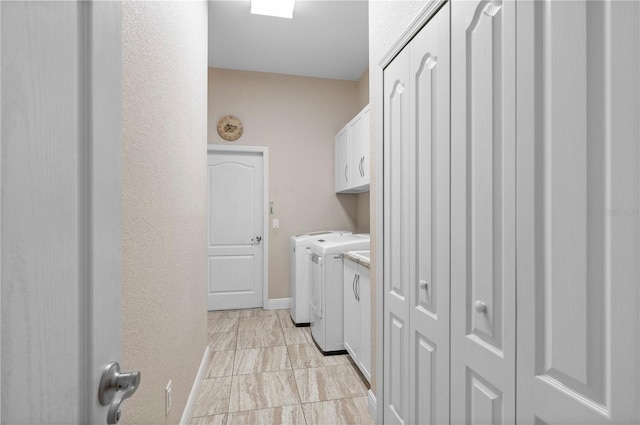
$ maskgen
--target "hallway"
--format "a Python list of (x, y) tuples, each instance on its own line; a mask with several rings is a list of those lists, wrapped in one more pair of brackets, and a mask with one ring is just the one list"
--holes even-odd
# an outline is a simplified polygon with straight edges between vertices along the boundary
[(288, 310), (255, 310), (208, 312), (208, 332), (210, 356), (206, 375), (202, 383), (194, 411), (193, 425), (234, 424), (373, 424), (367, 409), (367, 387), (347, 355), (323, 356), (312, 341), (308, 327), (296, 328), (290, 320)]

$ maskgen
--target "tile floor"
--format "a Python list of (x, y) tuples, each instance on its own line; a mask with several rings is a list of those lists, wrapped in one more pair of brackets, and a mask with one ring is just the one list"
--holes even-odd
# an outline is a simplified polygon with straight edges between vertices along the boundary
[(295, 328), (286, 310), (259, 310), (208, 312), (208, 323), (210, 357), (207, 372), (202, 384), (194, 410), (193, 425), (274, 424), (299, 424), (303, 425), (328, 424), (374, 424), (368, 412), (366, 391), (367, 387), (348, 355), (323, 356), (312, 341), (308, 327)]

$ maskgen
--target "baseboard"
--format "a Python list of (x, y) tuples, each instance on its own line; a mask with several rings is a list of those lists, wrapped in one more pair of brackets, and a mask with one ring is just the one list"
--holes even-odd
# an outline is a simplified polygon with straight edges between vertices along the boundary
[(194, 407), (202, 381), (206, 372), (209, 356), (209, 346), (207, 345), (197, 374), (196, 376), (190, 393), (180, 421), (180, 425), (187, 425), (191, 424), (193, 412)]
[(263, 309), (267, 310), (290, 309), (291, 298), (281, 298), (279, 299), (269, 299), (268, 301), (268, 305)]
[(377, 423), (377, 401), (375, 396), (371, 390), (369, 389), (367, 393), (368, 397), (368, 407), (369, 413), (374, 423)]

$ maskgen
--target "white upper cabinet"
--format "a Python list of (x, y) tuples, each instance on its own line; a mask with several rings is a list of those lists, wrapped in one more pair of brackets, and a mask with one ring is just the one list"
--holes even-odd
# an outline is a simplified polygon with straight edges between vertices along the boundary
[(350, 177), (349, 150), (349, 131), (348, 124), (338, 132), (335, 138), (336, 168), (335, 178), (336, 188), (336, 192), (341, 192), (347, 189), (350, 185), (351, 180)]
[(370, 132), (369, 127), (369, 105), (368, 105), (342, 129), (338, 133), (335, 138), (336, 148), (336, 193), (357, 193), (369, 191), (370, 178), (369, 137)]

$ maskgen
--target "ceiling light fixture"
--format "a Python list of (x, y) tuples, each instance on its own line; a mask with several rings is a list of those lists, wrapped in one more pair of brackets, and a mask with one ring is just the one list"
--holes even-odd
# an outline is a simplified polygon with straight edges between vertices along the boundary
[(251, 0), (251, 13), (254, 14), (278, 17), (292, 19), (293, 17), (293, 11), (295, 4), (295, 0)]

